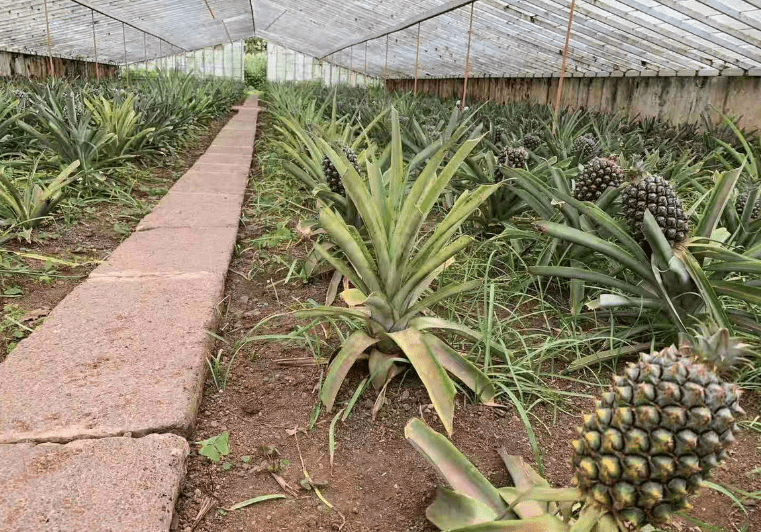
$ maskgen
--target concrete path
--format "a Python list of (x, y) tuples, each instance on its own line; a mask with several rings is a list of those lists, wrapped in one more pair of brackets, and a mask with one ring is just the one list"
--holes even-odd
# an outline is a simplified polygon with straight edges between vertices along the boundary
[(140, 223), (136, 232), (120, 245), (111, 256), (61, 302), (34, 333), (19, 344), (0, 366), (0, 499), (0, 531), (115, 531), (119, 530), (168, 531), (188, 451), (187, 437), (192, 429), (200, 400), (211, 341), (205, 331), (215, 329), (226, 274), (234, 245), (252, 156), (258, 110), (256, 97), (250, 97), (218, 135), (208, 150)]

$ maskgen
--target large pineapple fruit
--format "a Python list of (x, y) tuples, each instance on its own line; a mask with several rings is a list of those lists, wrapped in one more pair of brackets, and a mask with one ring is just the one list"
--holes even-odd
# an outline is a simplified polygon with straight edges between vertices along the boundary
[(529, 133), (524, 136), (522, 141), (523, 145), (527, 150), (531, 151), (535, 151), (541, 144), (541, 139), (537, 136), (531, 133)]
[(594, 158), (591, 162), (587, 164), (578, 179), (574, 191), (574, 197), (581, 201), (596, 201), (608, 187), (619, 187), (625, 179), (621, 168), (614, 159), (608, 158)]
[[(741, 217), (744, 211), (750, 194), (746, 191), (739, 194), (736, 203), (736, 208), (737, 214)], [(757, 219), (761, 211), (761, 200), (757, 200), (751, 212), (751, 219)]]
[(598, 155), (600, 150), (598, 146), (596, 138), (590, 133), (576, 138), (572, 147), (572, 151), (574, 155), (578, 155), (580, 159), (585, 160)]
[[(345, 197), (346, 193), (339, 173), (333, 164), (328, 155), (325, 155), (322, 162), (323, 173), (324, 173), (327, 183), (331, 191)], [(361, 171), (355, 154), (351, 148), (343, 147), (342, 151), (358, 173)]]
[(667, 240), (671, 246), (686, 239), (689, 229), (688, 218), (682, 208), (681, 202), (670, 183), (661, 176), (646, 175), (623, 189), (621, 196), (624, 214), (636, 240), (644, 247), (647, 242), (642, 229), (645, 209), (651, 212)]
[(730, 338), (726, 329), (721, 329), (710, 335), (705, 332), (696, 341), (683, 343), (680, 349), (672, 346), (652, 355), (643, 354), (638, 362), (629, 365), (622, 376), (616, 377), (611, 391), (602, 395), (593, 415), (586, 416), (580, 439), (573, 442), (574, 480), (589, 503), (612, 512), (636, 526), (663, 523), (675, 512), (688, 507), (687, 498), (695, 493), (716, 466), (726, 458), (726, 450), (735, 440), (735, 417), (744, 414), (738, 403), (740, 392), (735, 384), (722, 380), (717, 371), (741, 360), (740, 354), (745, 346)]
[(512, 147), (506, 147), (497, 158), (497, 163), (498, 167), (495, 170), (495, 181), (500, 181), (503, 179), (503, 175), (499, 168), (500, 167), (517, 168), (524, 168), (528, 154), (525, 148), (521, 147), (516, 148)]

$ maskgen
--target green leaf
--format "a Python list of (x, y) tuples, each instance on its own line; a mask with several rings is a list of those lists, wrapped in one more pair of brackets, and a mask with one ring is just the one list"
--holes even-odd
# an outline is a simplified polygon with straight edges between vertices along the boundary
[(568, 532), (570, 527), (554, 516), (546, 515), (527, 519), (495, 521), (452, 530), (450, 532)]
[(344, 343), (341, 349), (330, 365), (324, 382), (321, 388), (320, 397), (326, 407), (328, 412), (331, 412), (338, 392), (349, 370), (364, 351), (372, 345), (376, 344), (378, 340), (369, 336), (361, 330), (355, 330), (347, 339)]
[(483, 373), (480, 369), (440, 339), (434, 335), (429, 333), (424, 333), (423, 338), (431, 351), (445, 369), (457, 378), (477, 394), (482, 403), (492, 403), (495, 393), (494, 386), (487, 375)]
[(453, 428), (454, 402), (454, 396), (456, 392), (454, 385), (434, 353), (430, 350), (421, 332), (413, 327), (402, 330), (387, 335), (400, 347), (415, 369), (416, 373), (423, 383), (436, 410), (447, 432), (451, 435)]
[(270, 500), (279, 499), (286, 499), (285, 495), (281, 494), (271, 494), (267, 495), (263, 495), (252, 498), (235, 504), (225, 511), (232, 511), (240, 509), (251, 505)]
[(710, 237), (722, 215), (741, 174), (743, 168), (741, 167), (731, 171), (720, 174), (714, 187), (697, 226), (694, 233), (696, 237)]
[(606, 241), (592, 234), (552, 222), (538, 222), (535, 225), (538, 230), (555, 238), (571, 242), (598, 252), (614, 260), (627, 267), (639, 275), (647, 282), (653, 286), (657, 286), (657, 282), (649, 266), (639, 261), (618, 245)]
[(424, 456), (453, 489), (458, 493), (474, 499), (489, 507), (499, 515), (504, 516), (507, 511), (507, 506), (497, 490), (459, 450), (444, 436), (436, 432), (419, 419), (414, 418), (407, 423), (405, 430), (405, 437), (420, 454)]
[(684, 251), (684, 262), (689, 272), (691, 277), (697, 286), (704, 301), (709, 310), (710, 314), (720, 327), (728, 329), (731, 335), (734, 331), (733, 326), (726, 313), (723, 305), (719, 299), (710, 281), (698, 262), (690, 252)]
[(230, 453), (229, 439), (229, 435), (228, 431), (225, 431), (206, 440), (196, 442), (196, 444), (201, 446), (199, 454), (207, 457), (215, 463), (219, 462), (220, 458)]
[(451, 530), (482, 523), (494, 521), (500, 516), (494, 509), (474, 498), (464, 495), (443, 487), (439, 487), (434, 501), (426, 510), (426, 516), (431, 523), (441, 530)]

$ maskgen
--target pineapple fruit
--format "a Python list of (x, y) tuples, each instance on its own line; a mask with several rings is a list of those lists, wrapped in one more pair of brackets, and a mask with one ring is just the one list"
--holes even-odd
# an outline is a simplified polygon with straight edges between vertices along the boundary
[(531, 133), (528, 133), (523, 138), (523, 145), (527, 150), (531, 151), (535, 151), (541, 144), (541, 139), (537, 136)]
[[(750, 194), (746, 191), (739, 194), (736, 203), (736, 212), (741, 218), (744, 211)], [(751, 219), (757, 219), (761, 211), (761, 200), (757, 200), (752, 210), (751, 215)]]
[(651, 355), (644, 354), (637, 363), (630, 364), (621, 376), (616, 377), (611, 391), (602, 395), (594, 414), (586, 416), (580, 439), (573, 441), (574, 481), (588, 502), (612, 513), (635, 526), (665, 522), (675, 512), (688, 507), (687, 498), (695, 493), (717, 465), (726, 458), (726, 449), (735, 442), (735, 418), (744, 413), (739, 404), (740, 392), (736, 384), (722, 380), (718, 370), (730, 367), (741, 361), (740, 354), (745, 346), (729, 336), (726, 328), (709, 335), (706, 331), (693, 342), (684, 342), (679, 349), (673, 346)]
[[(324, 173), (327, 183), (331, 191), (345, 197), (346, 193), (340, 175), (328, 156), (325, 155), (322, 162), (323, 173)], [(343, 147), (342, 150), (357, 172), (360, 173), (360, 168), (355, 154), (351, 148)]]
[(574, 191), (574, 197), (581, 201), (596, 201), (608, 187), (619, 187), (625, 179), (621, 168), (613, 158), (594, 158), (591, 162), (587, 164), (578, 179)]
[(645, 209), (651, 212), (667, 240), (672, 247), (676, 244), (686, 239), (689, 229), (688, 218), (682, 207), (681, 201), (671, 185), (667, 180), (660, 176), (645, 175), (644, 177), (627, 186), (621, 193), (624, 214), (636, 240), (645, 248), (647, 243), (642, 227)]
[(521, 147), (516, 148), (510, 147), (506, 147), (497, 158), (497, 163), (498, 167), (495, 170), (495, 181), (500, 181), (503, 179), (503, 175), (499, 168), (500, 167), (515, 168), (524, 168), (528, 154), (525, 148)]
[(574, 155), (578, 155), (580, 159), (585, 160), (598, 155), (600, 150), (597, 144), (597, 139), (590, 133), (576, 138), (572, 146), (572, 151)]

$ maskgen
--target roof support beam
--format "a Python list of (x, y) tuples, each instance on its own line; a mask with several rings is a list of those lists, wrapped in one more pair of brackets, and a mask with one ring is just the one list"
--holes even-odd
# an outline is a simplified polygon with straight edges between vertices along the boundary
[(352, 46), (382, 37), (411, 27), (419, 23), (439, 16), (459, 8), (473, 3), (477, 0), (450, 0), (449, 2), (408, 19), (397, 25), (365, 36), (353, 41), (347, 42), (323, 54), (320, 58), (321, 59)]
[[(156, 35), (150, 32), (144, 30), (126, 21), (122, 20), (91, 6), (86, 3), (79, 0), (68, 0), (80, 6), (90, 9), (90, 10), (107, 17), (118, 22), (121, 22), (137, 30), (142, 31), (147, 34), (162, 40), (167, 43), (172, 44), (172, 43), (163, 38)], [(177, 45), (173, 45), (180, 49), (185, 50), (185, 49)]]

